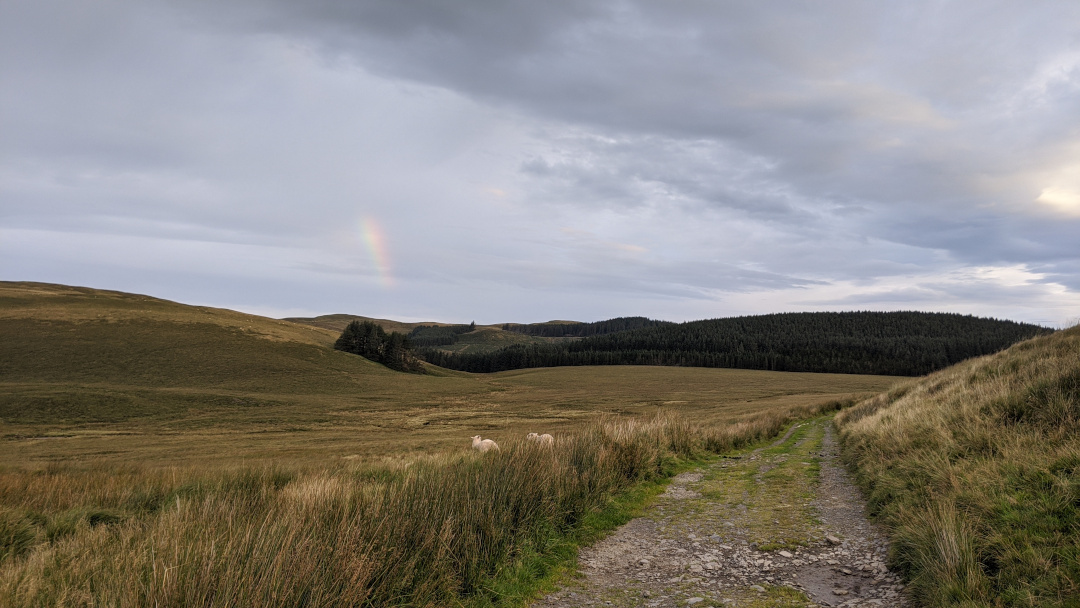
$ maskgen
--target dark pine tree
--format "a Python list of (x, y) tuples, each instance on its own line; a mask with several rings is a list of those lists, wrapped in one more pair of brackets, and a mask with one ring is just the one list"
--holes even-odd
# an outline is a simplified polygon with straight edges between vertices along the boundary
[(335, 349), (359, 355), (395, 370), (417, 373), (424, 373), (423, 365), (412, 352), (412, 345), (403, 334), (396, 332), (388, 334), (376, 323), (369, 321), (352, 321), (346, 327), (334, 345)]

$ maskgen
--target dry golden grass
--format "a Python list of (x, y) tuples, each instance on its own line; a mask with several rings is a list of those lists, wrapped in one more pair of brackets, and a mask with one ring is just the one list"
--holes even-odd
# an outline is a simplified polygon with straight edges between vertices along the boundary
[(856, 392), (876, 392), (896, 382), (896, 378), (685, 368), (629, 367), (535, 369), (479, 376), (442, 370), (427, 376), (400, 374), (356, 356), (331, 350), (335, 332), (225, 310), (194, 307), (137, 295), (42, 284), (0, 283), (0, 461), (13, 466), (44, 466), (50, 463), (107, 462), (170, 465), (197, 461), (298, 462), (355, 457), (365, 458), (444, 450), (459, 446), (477, 432), (500, 440), (539, 430), (561, 432), (576, 428), (597, 413), (649, 414), (667, 408), (706, 424), (728, 421), (770, 408), (823, 401)]
[(128, 321), (158, 321), (190, 326), (207, 323), (226, 328), (245, 331), (266, 339), (288, 341), (325, 346), (331, 346), (340, 333), (311, 326), (260, 317), (226, 309), (198, 306), (191, 306), (143, 295), (81, 287), (37, 283), (0, 281), (0, 320), (79, 324), (92, 322), (117, 323)]
[[(77, 606), (484, 605), (512, 603), (573, 553), (577, 543), (617, 523), (629, 512), (612, 499), (673, 471), (678, 462), (706, 451), (726, 451), (774, 434), (792, 419), (835, 407), (836, 399), (889, 387), (896, 378), (683, 368), (626, 367), (534, 369), (482, 376), (442, 371), (426, 376), (401, 374), (330, 348), (336, 333), (223, 310), (191, 307), (143, 296), (59, 286), (0, 283), (0, 606)], [(499, 440), (504, 451), (481, 459), (464, 448), (476, 433)], [(556, 434), (556, 450), (537, 451), (520, 441), (528, 431)]]
[(518, 605), (558, 564), (572, 558), (576, 544), (625, 520), (628, 513), (611, 499), (636, 485), (669, 476), (680, 463), (710, 448), (725, 450), (774, 435), (797, 416), (814, 415), (838, 406), (831, 405), (763, 413), (732, 428), (704, 429), (669, 414), (650, 418), (611, 418), (559, 437), (551, 448), (517, 440), (505, 441), (500, 453), (461, 452), (409, 459), (395, 466), (331, 463), (322, 466), (216, 469), (203, 466), (119, 469), (103, 466), (77, 470), (0, 470), (0, 604), (7, 606), (377, 606)]
[(846, 453), (868, 493), (872, 509), (893, 528), (896, 562), (908, 572), (914, 597), (929, 605), (1040, 606), (1080, 606), (1080, 328), (1074, 328), (1027, 341), (995, 355), (968, 361), (919, 380), (906, 383), (836, 416)]
[(528, 370), (465, 378), (400, 378), (400, 385), (369, 386), (357, 395), (283, 394), (249, 391), (175, 389), (143, 390), (114, 385), (90, 388), (8, 384), (10, 400), (20, 395), (45, 395), (73, 401), (101, 393), (142, 397), (146, 405), (130, 416), (51, 421), (44, 419), (5, 421), (0, 439), (0, 461), (27, 466), (107, 460), (112, 462), (169, 465), (198, 461), (243, 460), (250, 463), (283, 460), (297, 462), (350, 457), (368, 458), (445, 450), (467, 444), (469, 437), (478, 433), (501, 441), (533, 431), (560, 433), (576, 429), (599, 413), (647, 415), (663, 410), (676, 412), (705, 426), (736, 421), (759, 412), (843, 398), (884, 389), (896, 382), (895, 378), (691, 368), (630, 367), (579, 367)]

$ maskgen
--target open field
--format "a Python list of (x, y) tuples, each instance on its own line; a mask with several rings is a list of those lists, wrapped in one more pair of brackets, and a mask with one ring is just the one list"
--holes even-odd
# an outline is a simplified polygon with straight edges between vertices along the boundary
[[(59, 286), (0, 283), (0, 604), (65, 606), (494, 605), (517, 605), (558, 569), (572, 563), (577, 546), (620, 523), (669, 475), (688, 463), (772, 436), (791, 420), (837, 408), (839, 401), (888, 388), (897, 378), (667, 367), (583, 367), (522, 370), (490, 375), (471, 375), (432, 368), (430, 376), (399, 373), (331, 348), (335, 331), (128, 294)], [(478, 433), (501, 442), (503, 453), (479, 457), (468, 450), (468, 437)], [(557, 435), (556, 450), (539, 452), (521, 440), (533, 429)]]
[[(650, 414), (662, 409), (679, 413), (704, 426), (733, 421), (776, 408), (824, 402), (888, 388), (896, 378), (667, 367), (583, 367), (522, 370), (483, 377), (420, 377), (386, 372), (368, 380), (358, 395), (277, 393), (238, 390), (152, 389), (111, 384), (54, 386), (34, 383), (3, 383), (4, 424), (0, 445), (0, 459), (9, 465), (38, 466), (48, 463), (94, 461), (171, 465), (186, 462), (237, 459), (248, 462), (280, 460), (299, 461), (433, 452), (467, 446), (469, 436), (479, 434), (499, 440), (537, 430), (558, 433), (576, 428), (601, 413)], [(100, 398), (77, 417), (52, 422), (46, 418), (54, 409), (41, 409), (19, 416), (20, 403), (47, 403), (58, 408), (90, 398)], [(131, 409), (116, 413), (107, 408), (121, 398)]]
[(111, 462), (167, 465), (200, 461), (321, 461), (326, 458), (367, 457), (438, 451), (465, 445), (469, 436), (479, 433), (501, 439), (537, 430), (564, 432), (601, 413), (648, 414), (664, 408), (705, 424), (734, 420), (774, 407), (820, 402), (884, 389), (898, 380), (891, 377), (786, 373), (671, 367), (592, 367), (535, 369), (480, 375), (434, 370), (438, 375), (406, 375), (331, 348), (335, 332), (221, 309), (188, 306), (144, 296), (52, 285), (0, 283), (0, 460), (11, 466), (39, 466), (49, 463)]
[(7, 606), (361, 606), (518, 606), (573, 561), (578, 546), (624, 522), (677, 471), (716, 453), (728, 452), (775, 435), (791, 421), (835, 409), (839, 404), (767, 412), (740, 423), (707, 430), (671, 415), (594, 422), (560, 436), (550, 448), (518, 440), (504, 441), (502, 452), (420, 456), (381, 466), (342, 461), (254, 468), (187, 465), (173, 468), (97, 466), (40, 470), (0, 470), (0, 604)]

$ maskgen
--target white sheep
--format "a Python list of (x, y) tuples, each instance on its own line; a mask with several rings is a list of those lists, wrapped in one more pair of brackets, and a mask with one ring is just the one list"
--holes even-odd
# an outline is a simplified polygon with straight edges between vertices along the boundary
[(497, 452), (501, 451), (497, 443), (490, 439), (481, 439), (481, 436), (477, 435), (472, 437), (472, 448), (482, 453), (492, 450)]
[(527, 440), (530, 442), (536, 443), (543, 446), (551, 446), (554, 442), (553, 436), (549, 434), (539, 434), (532, 432), (527, 435)]

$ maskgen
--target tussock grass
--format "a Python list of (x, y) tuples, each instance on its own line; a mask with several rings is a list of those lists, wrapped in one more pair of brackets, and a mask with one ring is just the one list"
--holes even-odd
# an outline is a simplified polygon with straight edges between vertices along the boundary
[(869, 496), (871, 510), (893, 529), (894, 561), (906, 572), (914, 598), (928, 605), (1027, 606), (1080, 606), (1080, 328), (1074, 328), (1026, 341), (998, 354), (965, 362), (865, 401), (837, 416), (845, 454)]
[(551, 553), (572, 559), (567, 547), (623, 520), (603, 516), (615, 498), (647, 482), (663, 479), (708, 450), (768, 437), (796, 417), (835, 408), (832, 403), (762, 415), (729, 428), (703, 430), (671, 414), (648, 418), (604, 417), (577, 433), (560, 435), (552, 448), (506, 440), (500, 453), (457, 452), (404, 459), (393, 465), (341, 464), (302, 468), (267, 467), (227, 470), (194, 467), (169, 469), (65, 468), (0, 470), (0, 603), (6, 606), (315, 606), (389, 606), (506, 605), (522, 598), (508, 595), (507, 589), (532, 589), (554, 569)]

